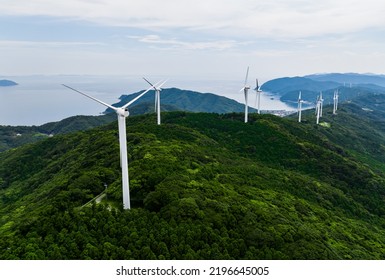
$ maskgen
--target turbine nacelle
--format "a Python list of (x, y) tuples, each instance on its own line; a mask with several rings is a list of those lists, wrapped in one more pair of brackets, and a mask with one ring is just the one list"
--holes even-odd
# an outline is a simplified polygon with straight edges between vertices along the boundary
[(160, 81), (154, 84), (153, 85), (150, 81), (143, 77), (144, 80), (156, 91), (162, 91), (162, 88), (161, 88), (167, 81), (168, 80), (162, 81), (164, 82)]
[(262, 87), (259, 86), (258, 79), (256, 79), (256, 87), (254, 89), (257, 93), (259, 92), (263, 92), (262, 91), (260, 88)]
[(117, 108), (116, 112), (119, 116), (128, 117), (129, 115), (129, 113), (128, 108), (123, 108), (123, 107), (121, 108)]

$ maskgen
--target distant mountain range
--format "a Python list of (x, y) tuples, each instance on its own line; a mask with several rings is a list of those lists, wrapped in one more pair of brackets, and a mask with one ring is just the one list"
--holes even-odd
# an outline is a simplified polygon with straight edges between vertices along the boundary
[(14, 86), (19, 85), (15, 82), (10, 80), (0, 80), (0, 87)]
[(350, 86), (350, 82), (354, 86), (358, 85), (362, 86), (371, 84), (380, 86), (385, 87), (385, 75), (366, 74), (348, 73), (330, 73), (328, 74), (314, 74), (305, 76), (305, 77), (315, 81), (331, 81), (339, 83), (343, 85)]
[(309, 105), (313, 105), (321, 90), (326, 103), (332, 102), (333, 94), (335, 90), (339, 90), (340, 94), (340, 101), (350, 100), (360, 95), (370, 93), (376, 93), (385, 94), (385, 76), (383, 75), (360, 74), (350, 73), (345, 74), (335, 73), (331, 73), (329, 74), (315, 74), (302, 77), (288, 77), (271, 80), (263, 84), (261, 88), (264, 91), (274, 93), (280, 95), (280, 100), (288, 104), (296, 103), (298, 99), (298, 94), (300, 90), (302, 93), (302, 99)]

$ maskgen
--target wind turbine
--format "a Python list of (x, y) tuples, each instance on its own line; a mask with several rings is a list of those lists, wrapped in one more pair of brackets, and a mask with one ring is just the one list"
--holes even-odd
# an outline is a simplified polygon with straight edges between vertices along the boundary
[(256, 88), (254, 89), (256, 92), (256, 99), (257, 97), (256, 101), (258, 102), (258, 114), (260, 114), (260, 97), (262, 90), (260, 88), (258, 81), (258, 79), (256, 79)]
[(301, 122), (302, 106), (303, 101), (301, 97), (301, 91), (299, 92), (298, 101), (298, 122)]
[(337, 109), (338, 105), (338, 96), (339, 98), (338, 94), (338, 90), (336, 90), (335, 92), (334, 90), (334, 94), (333, 101), (334, 101), (333, 114), (336, 114)]
[(155, 111), (157, 114), (157, 123), (159, 126), (161, 122), (160, 111), (160, 91), (162, 90), (161, 88), (167, 80), (163, 82), (163, 83), (158, 86), (156, 85), (160, 83), (160, 82), (154, 85), (145, 78), (143, 76), (143, 78), (147, 83), (151, 85), (151, 86), (155, 91)]
[(320, 96), (317, 96), (316, 107), (316, 123), (318, 126), (319, 122), (321, 107), (321, 100)]
[(248, 121), (248, 91), (250, 88), (250, 86), (247, 86), (248, 75), (249, 71), (249, 66), (247, 69), (245, 81), (244, 86), (239, 92), (244, 91), (245, 99), (245, 123), (249, 122)]
[(320, 117), (324, 116), (323, 115), (323, 104), (324, 100), (322, 96), (322, 90), (320, 93), (320, 100), (319, 98), (320, 104)]
[(126, 130), (126, 118), (129, 114), (128, 107), (150, 90), (153, 88), (151, 87), (133, 99), (122, 107), (116, 107), (108, 104), (93, 97), (89, 95), (64, 84), (62, 85), (69, 89), (79, 93), (107, 107), (115, 111), (118, 117), (119, 138), (120, 148), (121, 165), (122, 171), (122, 179), (123, 201), (123, 207), (125, 210), (130, 208), (129, 180), (128, 169), (127, 145)]

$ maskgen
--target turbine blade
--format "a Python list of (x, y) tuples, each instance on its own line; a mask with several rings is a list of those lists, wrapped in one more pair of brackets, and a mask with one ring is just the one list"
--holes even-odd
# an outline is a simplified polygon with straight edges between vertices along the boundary
[(155, 89), (155, 85), (154, 85), (149, 81), (145, 78), (143, 76), (143, 79)]
[(123, 106), (121, 108), (125, 109), (140, 98), (146, 93), (154, 88), (152, 86), (145, 91), (139, 95), (129, 102)]
[[(156, 86), (160, 89), (168, 80), (167, 78), (164, 82), (163, 80), (163, 84), (162, 82), (159, 86)], [(161, 82), (156, 83), (158, 84)]]
[(154, 109), (155, 107), (155, 112), (157, 112), (157, 101), (158, 103), (157, 96), (158, 98), (156, 91), (155, 94), (155, 102)]
[(99, 103), (105, 106), (114, 110), (115, 112), (117, 109), (117, 108), (104, 102), (89, 95), (73, 88), (64, 84), (61, 84), (65, 87), (69, 89), (79, 93)]
[(244, 86), (245, 87), (246, 87), (248, 78), (249, 70), (249, 65), (247, 69), (246, 76)]

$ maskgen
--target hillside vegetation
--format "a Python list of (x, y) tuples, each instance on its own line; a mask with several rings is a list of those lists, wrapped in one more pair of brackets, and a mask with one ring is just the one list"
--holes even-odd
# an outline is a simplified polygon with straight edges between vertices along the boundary
[(76, 116), (68, 118), (58, 122), (53, 122), (38, 126), (0, 126), (0, 152), (27, 144), (34, 143), (57, 134), (64, 134), (72, 132), (85, 130), (106, 124), (116, 120), (116, 114), (111, 115), (107, 115), (95, 117), (93, 116)]
[[(122, 211), (122, 203), (117, 122), (87, 131), (55, 136), (38, 142), (0, 153), (0, 259), (7, 259), (385, 259), (385, 181), (382, 149), (374, 151), (383, 145), (382, 125), (367, 127), (365, 123), (373, 117), (362, 118), (353, 111), (360, 108), (352, 104), (340, 108), (337, 116), (332, 116), (326, 107), (324, 122), (329, 122), (331, 126), (315, 126), (313, 112), (304, 113), (304, 123), (299, 124), (293, 119), (284, 119), (268, 115), (251, 115), (249, 124), (243, 123), (243, 114), (228, 114), (172, 112), (163, 114), (162, 126), (155, 125), (155, 115), (129, 117), (127, 132), (131, 197), (133, 209)], [(100, 203), (91, 200), (101, 194), (103, 198)], [(349, 135), (356, 137), (348, 143)], [(372, 138), (374, 132), (379, 137)]]

